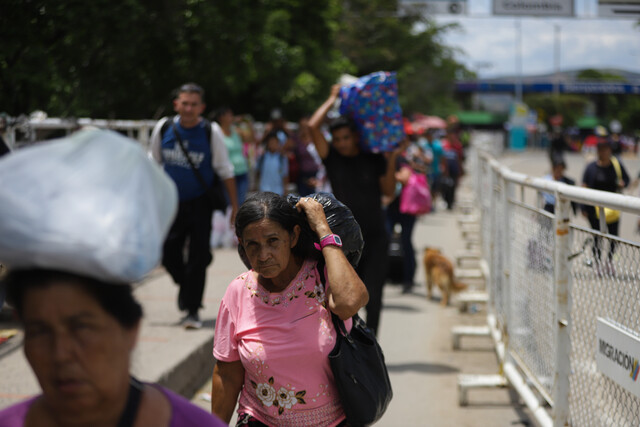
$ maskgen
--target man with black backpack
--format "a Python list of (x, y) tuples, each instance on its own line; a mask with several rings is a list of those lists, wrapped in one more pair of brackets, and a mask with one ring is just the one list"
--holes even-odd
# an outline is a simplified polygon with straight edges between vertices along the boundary
[(180, 87), (173, 102), (177, 116), (162, 118), (153, 129), (150, 144), (150, 154), (176, 183), (180, 201), (177, 215), (164, 244), (162, 262), (175, 283), (179, 285), (178, 305), (180, 310), (188, 312), (181, 322), (186, 329), (199, 329), (202, 325), (198, 314), (204, 292), (206, 277), (206, 269), (212, 260), (210, 245), (212, 214), (214, 210), (227, 208), (221, 186), (226, 188), (232, 207), (231, 223), (233, 223), (237, 209), (237, 202), (233, 167), (229, 160), (222, 131), (217, 123), (212, 123), (200, 117), (205, 108), (203, 88), (188, 82)]

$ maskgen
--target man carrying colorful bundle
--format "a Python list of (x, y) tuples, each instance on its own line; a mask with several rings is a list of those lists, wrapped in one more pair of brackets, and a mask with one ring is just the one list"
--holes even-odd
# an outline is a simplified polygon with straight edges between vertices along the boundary
[(335, 197), (349, 207), (361, 228), (365, 244), (357, 272), (369, 291), (369, 302), (366, 307), (367, 313), (366, 323), (376, 334), (378, 329), (381, 309), (383, 284), (387, 275), (388, 251), (388, 235), (385, 229), (385, 221), (381, 201), (382, 195), (393, 197), (395, 188), (395, 167), (398, 150), (391, 152), (387, 160), (383, 154), (363, 151), (360, 145), (360, 136), (353, 120), (344, 116), (334, 119), (329, 125), (332, 141), (329, 145), (320, 127), (340, 94), (340, 85), (334, 85), (328, 98), (315, 112), (309, 122), (313, 142), (324, 163)]

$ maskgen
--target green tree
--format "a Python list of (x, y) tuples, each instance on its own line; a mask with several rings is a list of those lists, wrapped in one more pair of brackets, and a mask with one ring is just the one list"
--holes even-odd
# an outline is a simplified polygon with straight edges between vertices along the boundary
[(524, 102), (532, 109), (542, 113), (548, 118), (560, 114), (563, 118), (563, 126), (574, 126), (578, 120), (583, 116), (588, 105), (589, 101), (587, 97), (581, 95), (563, 94), (556, 97), (551, 97), (547, 94), (528, 94), (524, 96)]
[(4, 43), (0, 54), (0, 110), (15, 115), (41, 108), (53, 116), (80, 116), (134, 118), (146, 118), (171, 112), (171, 89), (186, 81), (200, 82), (207, 90), (207, 102), (211, 108), (225, 103), (240, 111), (265, 116), (271, 107), (280, 106), (293, 113), (307, 111), (325, 96), (321, 88), (351, 66), (334, 46), (335, 21), (341, 7), (337, 0), (317, 0), (312, 8), (304, 1), (235, 0), (231, 2), (209, 2), (201, 0), (124, 0), (117, 2), (98, 0), (87, 2), (76, 0), (6, 0), (0, 6), (0, 34)]
[(0, 54), (0, 111), (17, 115), (40, 109), (52, 116), (83, 116), (130, 119), (153, 118), (172, 113), (172, 89), (187, 81), (199, 82), (205, 89), (209, 110), (224, 104), (238, 112), (251, 113), (258, 119), (265, 119), (272, 108), (281, 107), (289, 119), (310, 113), (326, 97), (329, 87), (343, 72), (358, 75), (385, 69), (398, 71), (401, 100), (406, 109), (427, 112), (440, 112), (452, 108), (453, 79), (465, 71), (453, 58), (453, 54), (439, 39), (447, 27), (439, 27), (417, 15), (398, 15), (396, 0), (318, 0), (311, 3), (301, 0), (238, 0), (222, 2), (199, 0), (121, 0), (117, 2), (102, 0), (5, 0), (0, 3), (0, 34), (3, 44)]
[(458, 109), (454, 99), (455, 80), (470, 77), (471, 73), (454, 59), (454, 50), (444, 44), (442, 38), (446, 32), (456, 29), (457, 25), (439, 25), (419, 13), (409, 10), (398, 14), (398, 0), (348, 0), (343, 3), (345, 10), (341, 24), (341, 30), (337, 37), (338, 44), (345, 55), (355, 66), (359, 75), (381, 70), (397, 71), (400, 98), (405, 114), (419, 112), (444, 116), (454, 112)]
[[(589, 97), (596, 107), (596, 115), (606, 123), (615, 119), (620, 121), (626, 131), (634, 131), (639, 129), (640, 111), (640, 97), (637, 95), (594, 94)], [(614, 73), (610, 72), (591, 69), (585, 69), (578, 73), (577, 80), (598, 81), (615, 82), (620, 83), (625, 81), (624, 77)]]

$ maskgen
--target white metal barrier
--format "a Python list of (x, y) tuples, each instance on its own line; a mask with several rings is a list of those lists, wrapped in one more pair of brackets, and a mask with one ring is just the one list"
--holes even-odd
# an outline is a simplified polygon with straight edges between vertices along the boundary
[[(41, 133), (48, 131), (64, 130), (68, 134), (82, 127), (90, 126), (99, 128), (116, 130), (126, 133), (127, 136), (133, 139), (137, 139), (145, 147), (149, 144), (150, 133), (157, 121), (153, 120), (115, 120), (84, 118), (39, 118), (37, 116), (29, 118), (23, 117), (10, 119), (6, 124), (5, 139), (11, 149), (17, 148), (18, 142), (27, 143), (31, 143), (42, 139)], [(18, 133), (22, 134), (19, 141), (17, 137)]]
[[(543, 426), (639, 426), (640, 420), (640, 380), (636, 395), (597, 368), (596, 355), (600, 350), (596, 335), (597, 318), (606, 319), (640, 344), (640, 245), (607, 234), (603, 211), (607, 207), (640, 215), (640, 198), (577, 187), (516, 173), (503, 166), (475, 143), (469, 158), (476, 201), (480, 216), (483, 261), (488, 268), (487, 286), (489, 293), (488, 322), (504, 375), (530, 409), (538, 423)], [(601, 207), (600, 230), (587, 229), (571, 221), (571, 201)], [(555, 215), (542, 210), (538, 202), (541, 191), (556, 195)], [(636, 363), (640, 363), (640, 352), (634, 355)]]

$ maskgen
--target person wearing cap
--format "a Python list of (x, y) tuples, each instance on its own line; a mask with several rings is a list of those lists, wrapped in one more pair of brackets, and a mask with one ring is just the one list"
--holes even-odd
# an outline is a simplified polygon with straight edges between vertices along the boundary
[[(208, 189), (204, 188), (203, 180), (211, 187), (217, 179), (223, 180), (232, 208), (229, 222), (233, 223), (238, 204), (233, 164), (229, 161), (224, 134), (216, 122), (211, 123), (201, 116), (206, 106), (203, 100), (204, 92), (200, 86), (188, 82), (179, 88), (173, 103), (177, 115), (172, 118), (163, 118), (157, 123), (152, 132), (150, 142), (150, 156), (160, 164), (177, 185), (180, 202), (177, 216), (164, 245), (162, 263), (174, 281), (179, 286), (178, 307), (181, 311), (187, 311), (180, 323), (187, 329), (200, 329), (202, 325), (199, 315), (206, 282), (206, 270), (213, 258), (210, 246), (213, 210)], [(175, 133), (180, 135), (193, 166), (187, 161)], [(165, 126), (166, 120), (172, 120), (171, 126)]]
[[(610, 143), (603, 137), (598, 141), (597, 148), (597, 159), (586, 166), (583, 174), (582, 185), (585, 187), (602, 191), (613, 192), (619, 192), (624, 188), (628, 186), (630, 181), (627, 171), (621, 161), (612, 155), (612, 149)], [(582, 214), (587, 218), (592, 228), (596, 230), (600, 229), (600, 222), (595, 207), (587, 205), (582, 205)], [(597, 263), (595, 267), (599, 267), (601, 251), (601, 237), (595, 236), (593, 253)], [(619, 236), (619, 219), (606, 224), (608, 233), (615, 236)], [(608, 256), (608, 262), (606, 266), (608, 270), (613, 271), (613, 267), (611, 264), (616, 245), (615, 240), (611, 240), (611, 244)]]
[[(175, 186), (147, 156), (136, 142), (110, 131), (86, 130), (66, 138), (22, 149), (0, 160), (0, 197), (0, 261), (9, 265), (9, 273), (2, 283), (24, 329), (24, 354), (43, 392), (0, 411), (0, 425), (4, 427), (35, 426), (72, 426), (76, 427), (113, 426), (223, 426), (222, 421), (169, 390), (156, 384), (141, 382), (130, 374), (131, 359), (141, 328), (142, 308), (133, 295), (131, 283), (141, 280), (159, 261), (162, 242), (176, 210), (177, 198)], [(23, 167), (35, 163), (39, 167)]]
[(325, 165), (331, 186), (336, 198), (349, 207), (361, 228), (365, 243), (362, 256), (357, 271), (367, 287), (369, 294), (369, 302), (366, 307), (366, 321), (369, 328), (377, 334), (382, 304), (383, 287), (387, 276), (389, 237), (386, 230), (384, 213), (381, 204), (382, 195), (391, 199), (396, 191), (395, 168), (397, 157), (403, 149), (397, 149), (390, 153), (388, 158), (381, 154), (361, 151), (359, 143), (359, 134), (354, 122), (344, 115), (335, 119), (328, 125), (332, 137), (331, 144), (326, 140), (321, 127), (329, 111), (338, 97), (341, 86), (336, 84), (332, 87), (329, 97), (314, 113), (309, 122), (312, 140), (320, 157)]

